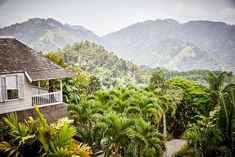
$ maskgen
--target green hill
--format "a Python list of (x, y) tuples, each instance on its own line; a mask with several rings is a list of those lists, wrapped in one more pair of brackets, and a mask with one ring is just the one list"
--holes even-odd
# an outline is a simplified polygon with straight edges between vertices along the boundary
[[(100, 79), (101, 83), (104, 88), (110, 88), (116, 86), (125, 86), (130, 84), (134, 84), (143, 85), (148, 83), (150, 75), (154, 69), (149, 67), (143, 66), (139, 66), (129, 61), (127, 61), (118, 57), (113, 53), (106, 50), (102, 46), (86, 41), (84, 42), (76, 43), (73, 45), (69, 46), (54, 52), (63, 56), (65, 62), (71, 66), (78, 67), (81, 71), (86, 73), (89, 75), (95, 75)], [(170, 70), (162, 68), (165, 74), (165, 78), (168, 79), (174, 77), (179, 77), (195, 81), (201, 85), (206, 86), (207, 82), (207, 70), (194, 70), (182, 72), (178, 71)]]
[(106, 51), (103, 47), (94, 43), (86, 42), (75, 43), (74, 45), (65, 47), (65, 48), (55, 52), (63, 55), (66, 63), (72, 66), (78, 67), (83, 71), (96, 76), (101, 79), (101, 83), (104, 87), (109, 88), (115, 86), (121, 86), (131, 84), (138, 84), (140, 85), (146, 83), (148, 80), (149, 74), (151, 73), (151, 69), (147, 67), (143, 66), (138, 66), (130, 62), (123, 59), (119, 58), (111, 52)]

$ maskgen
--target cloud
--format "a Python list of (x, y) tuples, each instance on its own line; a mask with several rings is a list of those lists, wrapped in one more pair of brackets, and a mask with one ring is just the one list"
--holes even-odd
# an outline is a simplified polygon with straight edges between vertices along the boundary
[(171, 8), (170, 9), (171, 14), (175, 16), (176, 18), (181, 19), (191, 19), (191, 20), (195, 19), (199, 19), (205, 17), (209, 16), (208, 15), (207, 11), (201, 8), (197, 7), (193, 8), (185, 5), (181, 3), (178, 3)]
[(8, 12), (9, 8), (7, 7), (9, 7), (6, 0), (0, 0), (0, 17), (4, 17), (9, 15)]
[(8, 0), (0, 0), (0, 6), (5, 4), (7, 1)]
[(234, 17), (235, 19), (235, 8), (227, 8), (222, 10), (218, 13), (223, 17), (230, 18)]

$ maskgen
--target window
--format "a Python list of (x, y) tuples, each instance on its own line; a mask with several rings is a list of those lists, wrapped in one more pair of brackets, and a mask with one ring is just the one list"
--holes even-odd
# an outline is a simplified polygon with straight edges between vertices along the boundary
[(7, 96), (7, 100), (15, 99), (19, 98), (18, 95), (18, 89), (17, 76), (15, 75), (10, 75), (12, 76), (7, 76), (6, 79), (6, 84)]
[(17, 73), (19, 74), (11, 75), (13, 74), (7, 75), (0, 75), (0, 102), (4, 102), (9, 100), (18, 99), (24, 99), (24, 77), (23, 73)]

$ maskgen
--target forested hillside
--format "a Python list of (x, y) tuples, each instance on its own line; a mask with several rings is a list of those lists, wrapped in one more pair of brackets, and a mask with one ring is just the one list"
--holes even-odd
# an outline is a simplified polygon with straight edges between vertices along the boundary
[[(93, 75), (99, 78), (101, 85), (105, 88), (110, 88), (118, 86), (124, 86), (133, 84), (137, 84), (141, 86), (148, 84), (150, 75), (154, 69), (146, 66), (140, 66), (133, 63), (120, 58), (113, 53), (106, 50), (101, 46), (87, 41), (85, 42), (75, 43), (74, 45), (68, 46), (63, 49), (53, 52), (63, 56), (64, 62), (71, 66), (77, 67), (83, 72), (84, 72), (88, 75)], [(174, 77), (178, 77), (191, 80), (196, 82), (201, 85), (208, 86), (207, 79), (208, 70), (194, 70), (182, 72), (167, 69), (158, 67), (163, 70), (167, 79)]]
[(68, 46), (61, 50), (55, 51), (59, 54), (63, 55), (64, 61), (71, 66), (78, 67), (81, 71), (86, 72), (91, 75), (94, 75), (101, 79), (101, 83), (104, 87), (109, 88), (116, 86), (121, 86), (131, 84), (137, 84), (141, 85), (142, 84), (147, 83), (150, 73), (151, 69), (147, 67), (142, 66), (138, 66), (134, 64), (129, 61), (124, 60), (118, 57), (111, 52), (106, 51), (102, 46), (87, 41), (85, 42), (77, 43), (71, 46)]
[(17, 39), (33, 48), (34, 49), (38, 51), (42, 51), (44, 53), (50, 51), (55, 50), (59, 48), (63, 48), (68, 45), (72, 44), (76, 42), (83, 41), (87, 40), (95, 42), (100, 43), (101, 39), (96, 35), (90, 31), (81, 26), (74, 26), (67, 24), (63, 24), (51, 18), (46, 19), (38, 18), (34, 18), (21, 23), (19, 23), (0, 29), (0, 36), (13, 36)]
[(178, 70), (204, 69), (219, 70), (223, 69), (230, 70), (234, 70), (234, 66), (235, 36), (235, 26), (226, 24), (221, 22), (201, 21), (192, 21), (185, 23), (178, 23), (177, 21), (170, 19), (161, 20), (161, 19), (153, 20), (155, 21), (150, 20), (134, 24), (118, 31), (104, 36), (105, 46), (110, 50), (114, 51), (120, 56), (126, 59), (133, 60), (134, 63), (141, 65), (148, 65), (152, 67), (161, 66)]

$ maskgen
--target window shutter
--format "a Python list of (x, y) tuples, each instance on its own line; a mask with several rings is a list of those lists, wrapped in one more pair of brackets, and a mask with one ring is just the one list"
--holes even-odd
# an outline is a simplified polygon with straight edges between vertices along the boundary
[(5, 102), (5, 101), (7, 97), (6, 81), (6, 77), (5, 76), (1, 76), (0, 79), (0, 102)]
[(19, 99), (23, 99), (24, 97), (24, 76), (23, 76), (20, 74), (16, 75), (19, 77), (17, 77), (18, 85), (18, 91)]

